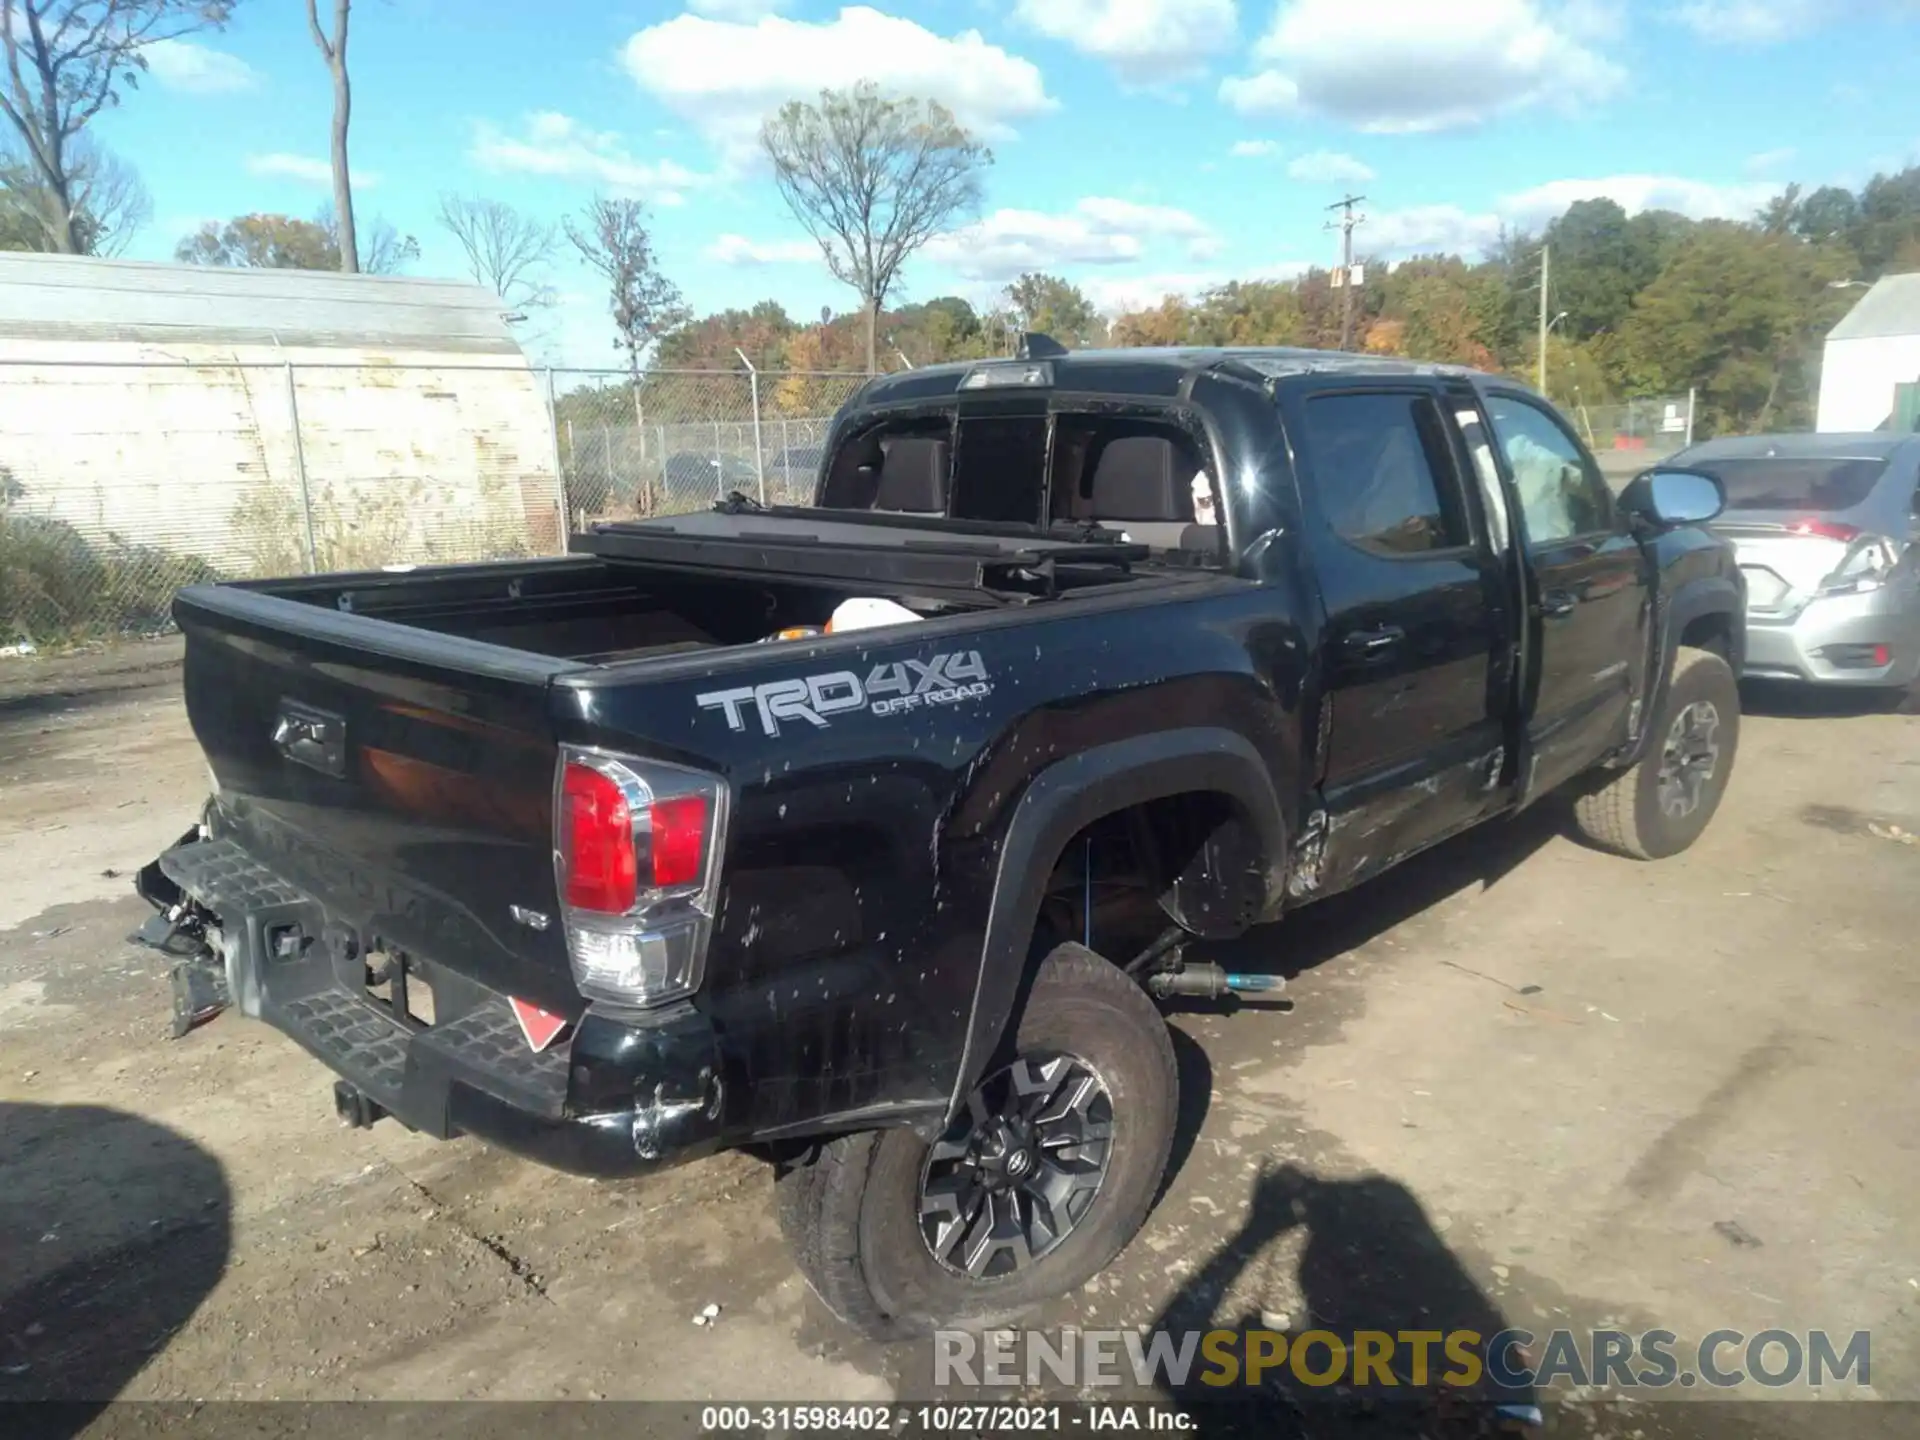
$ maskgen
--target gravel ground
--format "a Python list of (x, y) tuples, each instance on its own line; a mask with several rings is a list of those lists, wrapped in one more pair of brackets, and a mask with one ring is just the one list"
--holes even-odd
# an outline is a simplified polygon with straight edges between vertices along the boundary
[[(1614, 859), (1578, 844), (1552, 806), (1441, 847), (1373, 885), (1241, 941), (1234, 962), (1290, 975), (1292, 1008), (1176, 1015), (1185, 1114), (1177, 1169), (1147, 1230), (1108, 1273), (1040, 1319), (1094, 1328), (1275, 1320), (1398, 1329), (1473, 1325), (1666, 1327), (1691, 1340), (1717, 1328), (1873, 1331), (1872, 1394), (1920, 1402), (1920, 1120), (1914, 1108), (1919, 880), (1920, 724), (1913, 711), (1753, 696), (1732, 791), (1708, 836), (1689, 854), (1655, 866)], [(160, 960), (123, 942), (144, 915), (128, 877), (193, 821), (205, 776), (178, 703), (177, 641), (75, 659), (0, 664), (0, 1398), (879, 1400), (933, 1395), (930, 1350), (854, 1341), (823, 1313), (786, 1261), (761, 1166), (734, 1155), (623, 1185), (561, 1177), (467, 1141), (439, 1144), (386, 1125), (353, 1133), (333, 1121), (329, 1077), (284, 1037), (234, 1015), (170, 1041)], [(1550, 1405), (1551, 1432), (1620, 1435), (1838, 1434), (1834, 1405)], [(1920, 1409), (1852, 1405), (1847, 1433), (1914, 1434)], [(1380, 1415), (1366, 1433), (1437, 1433), (1430, 1418)]]

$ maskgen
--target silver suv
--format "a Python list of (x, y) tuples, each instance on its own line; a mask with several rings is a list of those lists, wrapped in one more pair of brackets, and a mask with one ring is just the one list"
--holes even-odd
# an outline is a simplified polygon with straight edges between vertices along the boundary
[(1727, 507), (1711, 528), (1733, 543), (1749, 591), (1745, 676), (1860, 687), (1905, 687), (1920, 673), (1920, 435), (1879, 433), (1766, 435), (1708, 441), (1685, 450), (1670, 462), (1707, 471), (1721, 479)]

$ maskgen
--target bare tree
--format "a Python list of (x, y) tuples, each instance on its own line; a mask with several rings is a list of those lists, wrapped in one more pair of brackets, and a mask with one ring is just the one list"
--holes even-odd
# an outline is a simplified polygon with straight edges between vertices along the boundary
[(119, 103), (121, 91), (135, 89), (149, 65), (143, 51), (150, 44), (225, 25), (234, 0), (0, 0), (0, 48), (4, 49), (5, 73), (0, 78), (0, 109), (21, 139), (45, 216), (44, 225), (56, 251), (71, 254), (85, 253), (78, 168), (85, 163), (86, 147), (75, 147), (83, 129), (105, 108)]
[(638, 200), (596, 197), (581, 217), (569, 217), (562, 222), (565, 235), (589, 266), (607, 281), (619, 348), (626, 352), (631, 370), (637, 378), (644, 355), (662, 335), (684, 323), (691, 316), (677, 287), (660, 272), (653, 249), (644, 203)]
[(492, 289), (515, 312), (554, 304), (553, 289), (544, 282), (543, 271), (552, 257), (557, 237), (554, 226), (537, 221), (501, 201), (447, 194), (439, 200), (439, 221), (461, 244), (475, 281)]
[(138, 173), (133, 166), (82, 136), (75, 152), (71, 170), (75, 183), (73, 203), (76, 210), (91, 220), (92, 232), (90, 253), (108, 257), (122, 255), (140, 229), (152, 219), (152, 201)]
[(340, 269), (347, 273), (357, 273), (361, 270), (354, 214), (348, 154), (348, 139), (351, 110), (351, 90), (347, 59), (351, 0), (334, 0), (331, 35), (321, 25), (318, 10), (319, 0), (306, 0), (311, 35), (326, 64), (332, 80), (334, 103), (331, 131), (331, 159), (335, 214), (338, 218)]
[[(419, 258), (420, 247), (416, 237), (402, 234), (384, 217), (376, 216), (370, 226), (362, 228), (355, 241), (357, 256), (356, 272), (377, 275), (396, 275), (408, 264)], [(323, 229), (335, 258), (328, 268), (348, 270), (343, 258), (344, 229), (339, 224), (334, 206), (329, 203), (316, 212), (315, 223)]]
[(68, 143), (66, 150), (72, 197), (71, 215), (55, 220), (59, 207), (52, 202), (32, 163), (0, 143), (0, 207), (4, 207), (4, 219), (0, 219), (0, 248), (59, 253), (65, 236), (77, 237), (81, 254), (119, 256), (152, 216), (152, 203), (136, 169), (82, 134)]
[(858, 291), (867, 313), (867, 366), (870, 374), (877, 369), (877, 317), (905, 261), (933, 237), (978, 209), (981, 197), (980, 172), (993, 158), (939, 103), (886, 97), (870, 82), (862, 82), (847, 92), (823, 91), (818, 105), (790, 101), (764, 123), (760, 137), (783, 199), (820, 246), (832, 276)]

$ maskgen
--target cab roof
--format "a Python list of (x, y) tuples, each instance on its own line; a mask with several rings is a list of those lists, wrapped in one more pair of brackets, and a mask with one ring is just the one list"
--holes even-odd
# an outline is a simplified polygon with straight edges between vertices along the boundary
[(1007, 389), (1029, 388), (1155, 396), (1173, 396), (1189, 375), (1208, 371), (1261, 381), (1310, 374), (1402, 376), (1446, 376), (1483, 380), (1490, 377), (1472, 368), (1391, 357), (1289, 347), (1217, 347), (1181, 346), (1087, 350), (1034, 358), (947, 362), (876, 377), (863, 387), (856, 400), (861, 406), (931, 401), (960, 393), (967, 377), (977, 371), (1008, 373), (1030, 367), (1047, 367), (1048, 379)]

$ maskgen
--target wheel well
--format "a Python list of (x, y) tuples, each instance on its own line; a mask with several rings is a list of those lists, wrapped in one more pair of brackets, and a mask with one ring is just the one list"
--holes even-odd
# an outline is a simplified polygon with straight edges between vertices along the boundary
[(1732, 638), (1732, 617), (1724, 613), (1712, 613), (1695, 617), (1684, 627), (1678, 642), (1680, 646), (1706, 650), (1718, 655), (1723, 659), (1731, 660)]
[(1231, 938), (1249, 926), (1263, 905), (1265, 865), (1258, 834), (1239, 800), (1221, 791), (1196, 790), (1160, 797), (1106, 813), (1081, 828), (1064, 844), (1052, 868), (1036, 923), (1036, 939), (1045, 944), (1072, 938), (1115, 958), (1124, 958), (1165, 929), (1168, 919), (1208, 938)]

